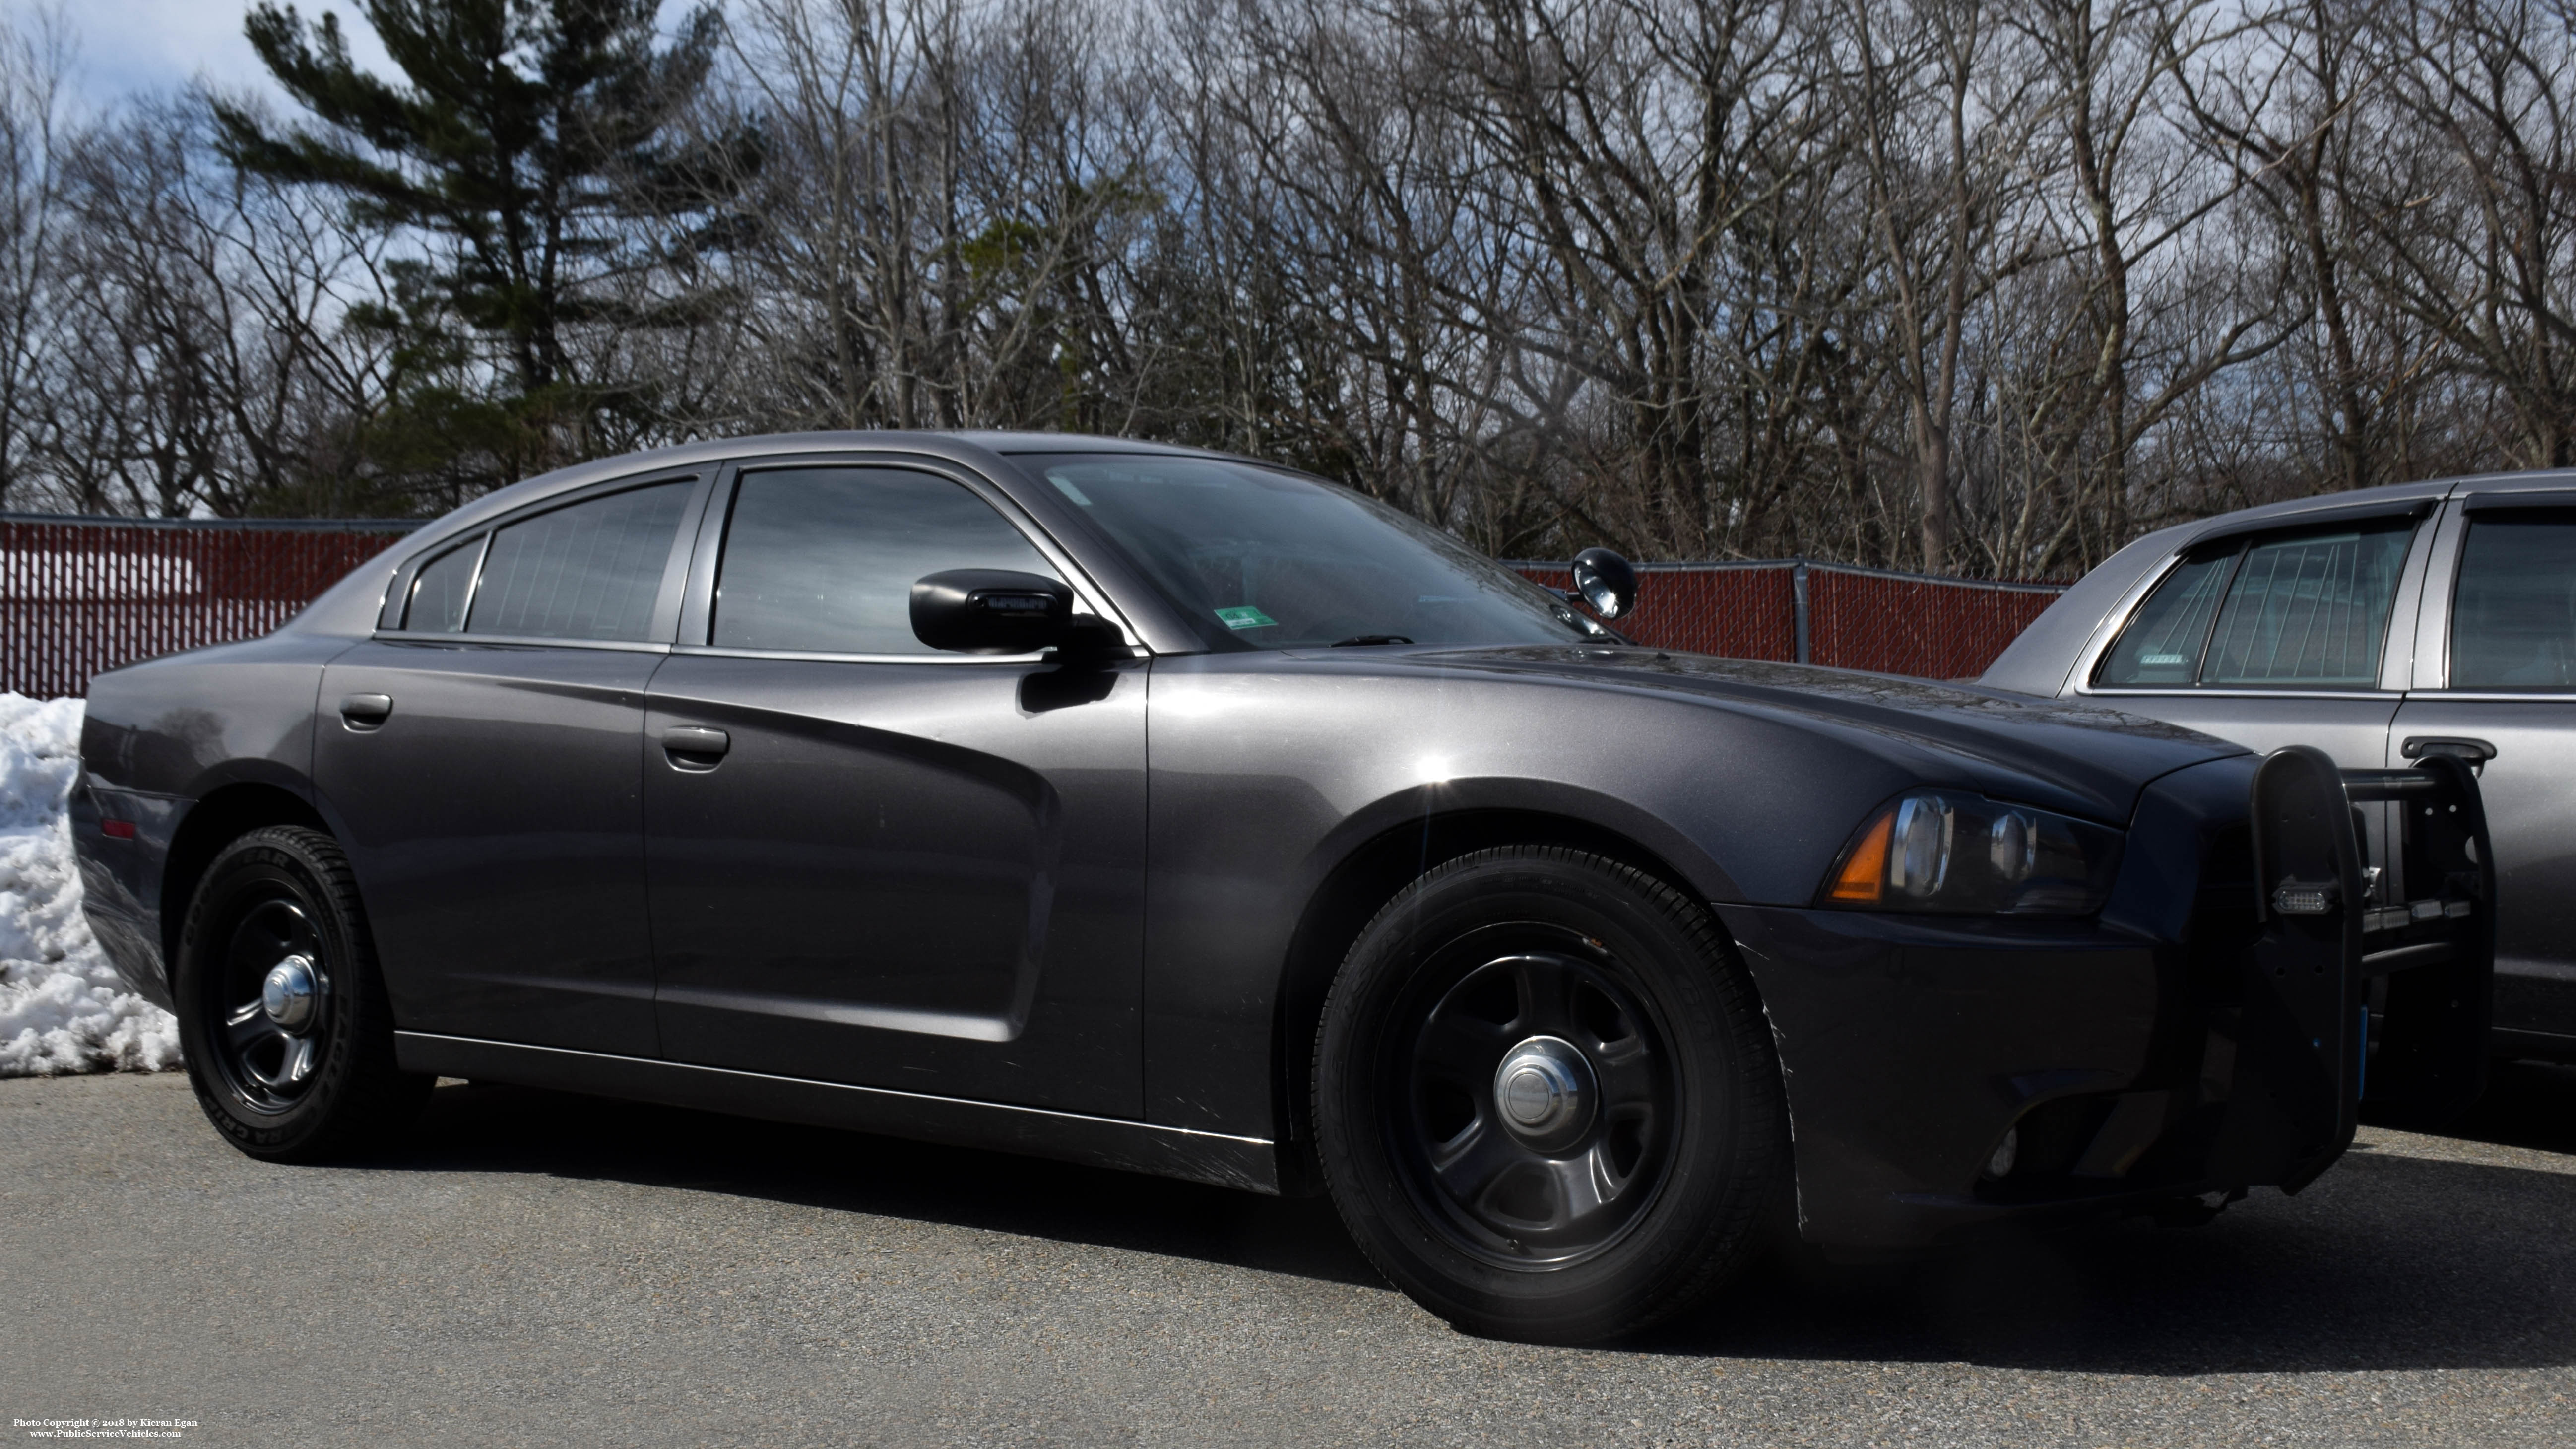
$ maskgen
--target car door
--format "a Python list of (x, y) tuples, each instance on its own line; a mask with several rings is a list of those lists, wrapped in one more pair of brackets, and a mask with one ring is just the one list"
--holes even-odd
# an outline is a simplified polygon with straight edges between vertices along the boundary
[[(2076, 683), (2075, 691), (2125, 711), (2161, 719), (2266, 752), (2291, 744), (2315, 745), (2346, 769), (2382, 767), (2411, 666), (2417, 600), (2430, 551), (2430, 503), (2411, 499), (2388, 509), (2336, 513), (2201, 541), (2179, 554)], [(2387, 836), (2385, 806), (2362, 811), (2375, 860)]]
[(381, 630), (326, 667), (315, 734), (315, 781), (360, 881), (396, 1014), (404, 1029), (650, 1057), (656, 1050), (643, 872), (641, 786), (645, 689), (676, 625), (686, 563), (676, 546), (707, 482), (687, 474), (609, 485), (506, 518), (406, 565), (390, 591)]
[(2576, 1049), (2576, 491), (2503, 491), (2478, 487), (2449, 505), (2428, 588), (2427, 614), (2418, 651), (2417, 684), (2398, 713), (2393, 736), (2399, 761), (2437, 750), (2482, 758), (2480, 786), (2495, 854), (2497, 884), (2495, 1020), (2500, 1032), (2546, 1034), (2554, 1040), (2526, 1045)]
[(1118, 1116), (1139, 1115), (1138, 1001), (1142, 948), (1147, 663), (1140, 658), (1067, 668), (1050, 657), (984, 657), (934, 652), (911, 635), (910, 586), (926, 574), (967, 567), (1015, 569), (1064, 577), (1099, 612), (1098, 593), (985, 482), (939, 466), (842, 457), (743, 464), (708, 514), (679, 644), (650, 689), (645, 800), (659, 1023), (666, 1056), (689, 1063)]

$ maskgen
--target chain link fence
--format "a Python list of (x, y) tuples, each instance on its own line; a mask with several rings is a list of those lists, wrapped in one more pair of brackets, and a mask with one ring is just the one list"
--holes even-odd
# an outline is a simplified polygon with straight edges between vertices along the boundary
[[(419, 526), (416, 522), (119, 520), (0, 514), (0, 688), (40, 698), (84, 694), (91, 675), (135, 660), (269, 633), (349, 571)], [(2064, 585), (1987, 583), (1791, 561), (1641, 564), (1640, 600), (1620, 631), (1652, 647), (1752, 659), (1796, 661), (1939, 678), (1973, 678), (2062, 591)], [(1572, 587), (1564, 562), (1518, 561), (1511, 565), (1548, 588)]]
[[(1974, 679), (2068, 586), (2064, 584), (1976, 581), (1795, 560), (1641, 564), (1637, 609), (1615, 626), (1630, 639), (1656, 648), (1948, 679)], [(1570, 564), (1547, 561), (1514, 561), (1511, 565), (1546, 588), (1571, 589)]]
[(288, 620), (333, 583), (419, 526), (416, 522), (296, 521), (103, 520), (0, 514), (0, 688), (39, 698), (83, 694), (92, 675), (138, 659), (266, 634)]

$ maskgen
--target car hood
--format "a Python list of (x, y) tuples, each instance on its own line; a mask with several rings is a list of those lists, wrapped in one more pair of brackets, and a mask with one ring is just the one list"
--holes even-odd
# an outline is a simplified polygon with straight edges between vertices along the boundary
[(1677, 701), (1788, 720), (1841, 737), (1872, 753), (1901, 760), (1930, 782), (1955, 781), (1987, 795), (2124, 825), (2144, 785), (2163, 774), (2205, 761), (2248, 753), (2243, 747), (2180, 727), (2103, 708), (1899, 676), (1631, 648), (1542, 645), (1408, 651), (1407, 660), (1423, 667), (1537, 676), (1585, 687), (1662, 693)]

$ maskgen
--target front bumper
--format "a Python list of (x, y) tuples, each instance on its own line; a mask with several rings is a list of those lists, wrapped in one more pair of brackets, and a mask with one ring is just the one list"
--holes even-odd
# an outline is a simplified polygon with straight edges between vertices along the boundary
[[(1857, 1253), (1918, 1249), (2025, 1219), (2141, 1206), (2252, 1186), (2304, 1187), (2349, 1145), (2364, 1093), (2393, 1113), (2429, 1117), (2466, 1103), (2480, 1083), (2491, 950), (2481, 946), (2492, 889), (2473, 862), (2487, 860), (2473, 780), (2448, 764), (2344, 782), (2313, 751), (2211, 762), (2160, 779), (2141, 796), (2112, 901), (2098, 920), (2060, 921), (1913, 916), (1773, 907), (1717, 906), (1761, 992), (1781, 1059), (1791, 1116), (1802, 1236)], [(2392, 790), (2426, 802), (2451, 838), (2408, 841), (2427, 858), (2407, 879), (2442, 881), (2446, 907), (2426, 917), (2366, 897), (2347, 799), (2388, 799)], [(2288, 915), (2270, 906), (2276, 888), (2305, 880), (2327, 889), (2332, 910)], [(2419, 922), (2407, 942), (2373, 936), (2394, 910)], [(2008, 1131), (2018, 1147), (2009, 1173), (1989, 1171)]]

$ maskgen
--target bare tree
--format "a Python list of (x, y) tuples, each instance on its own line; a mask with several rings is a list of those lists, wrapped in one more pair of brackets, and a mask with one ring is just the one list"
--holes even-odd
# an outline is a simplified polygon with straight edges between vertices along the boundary
[(66, 138), (65, 76), (70, 63), (71, 39), (61, 10), (39, 10), (26, 20), (0, 20), (0, 507), (24, 506), (33, 451), (41, 445), (48, 363), (60, 338), (55, 254), (61, 225), (60, 166)]
[(2386, 77), (2384, 114), (2397, 144), (2380, 147), (2374, 166), (2347, 182), (2375, 245), (2362, 255), (2372, 283), (2439, 338), (2449, 366), (2493, 390), (2500, 407), (2498, 450), (2516, 466), (2547, 467), (2576, 464), (2576, 189), (2576, 8), (2561, 0), (2418, 0), (2391, 6), (2371, 32), (2375, 64)]
[[(419, 511), (448, 506), (527, 466), (698, 436), (800, 427), (1052, 427), (1159, 437), (1265, 454), (1340, 478), (1499, 553), (1543, 556), (1605, 540), (1644, 557), (1811, 555), (2018, 577), (2077, 572), (2149, 525), (2251, 501), (2455, 468), (2576, 461), (2571, 0), (1323, 0), (741, 0), (724, 24), (699, 11), (622, 161), (585, 171), (581, 277), (544, 341), (547, 374), (616, 385), (576, 426), (462, 428), (507, 373), (452, 238), (386, 209), (381, 175), (342, 187), (243, 144), (284, 134), (239, 103), (140, 96), (74, 122), (59, 97), (68, 32), (37, 22), (0, 47), (0, 501), (131, 511)], [(263, 8), (270, 40), (305, 33)], [(664, 130), (685, 90), (687, 134)]]

